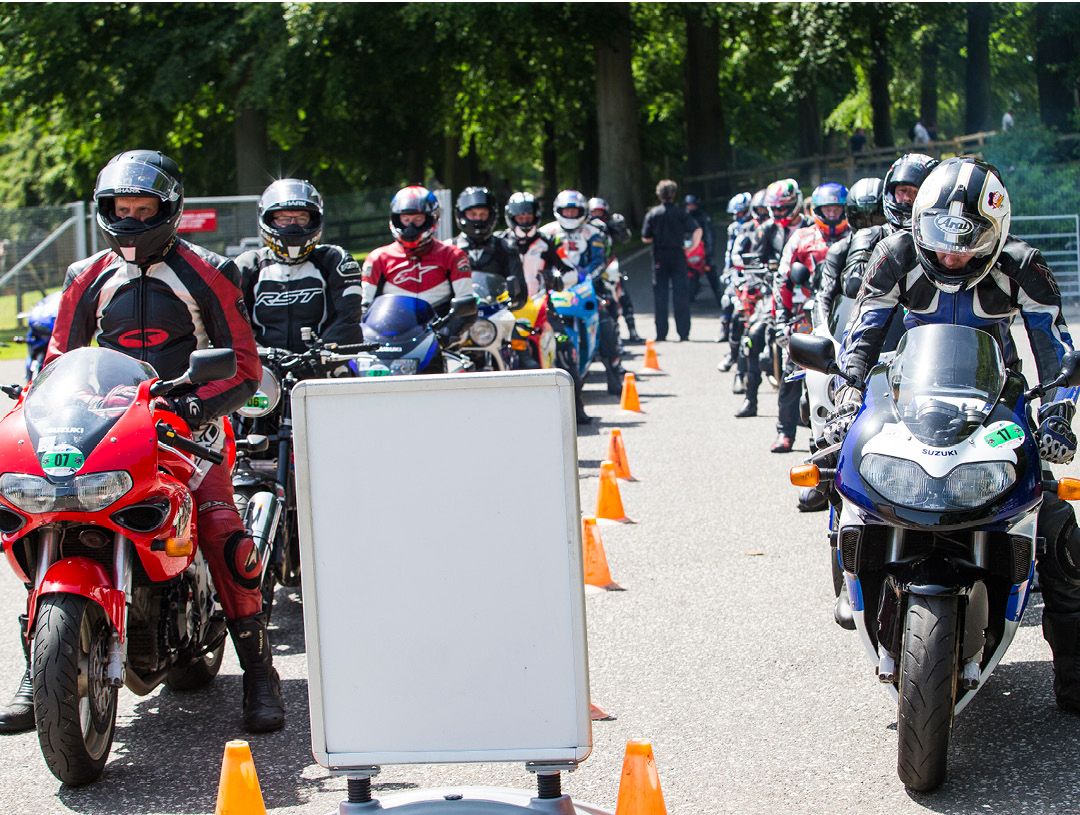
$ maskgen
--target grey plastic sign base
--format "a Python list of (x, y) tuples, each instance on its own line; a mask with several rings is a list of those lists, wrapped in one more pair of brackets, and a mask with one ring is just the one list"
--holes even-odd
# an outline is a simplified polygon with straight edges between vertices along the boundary
[(396, 815), (614, 815), (611, 811), (583, 802), (575, 802), (567, 795), (549, 799), (538, 799), (532, 791), (491, 787), (447, 787), (394, 793), (384, 799), (363, 803), (342, 803), (337, 810), (326, 815), (370, 815), (384, 811), (391, 811)]

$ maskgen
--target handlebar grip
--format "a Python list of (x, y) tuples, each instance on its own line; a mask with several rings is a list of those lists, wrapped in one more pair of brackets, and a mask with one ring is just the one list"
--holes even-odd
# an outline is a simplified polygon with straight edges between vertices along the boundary
[(179, 435), (171, 426), (159, 422), (157, 426), (158, 439), (164, 443), (179, 450), (209, 461), (214, 464), (222, 464), (225, 459), (223, 454), (206, 447)]

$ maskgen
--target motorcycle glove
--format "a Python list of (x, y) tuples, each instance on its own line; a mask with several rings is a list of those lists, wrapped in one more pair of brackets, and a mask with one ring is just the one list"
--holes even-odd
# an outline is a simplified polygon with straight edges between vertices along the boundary
[(1064, 400), (1049, 402), (1040, 406), (1037, 414), (1039, 422), (1041, 423), (1052, 416), (1058, 416), (1064, 419), (1066, 423), (1071, 424), (1076, 411), (1076, 404), (1071, 400), (1066, 399)]
[(207, 421), (202, 400), (193, 394), (189, 394), (178, 398), (167, 398), (170, 409), (183, 419), (193, 431), (201, 426)]
[(839, 388), (836, 394), (834, 409), (827, 419), (822, 435), (828, 445), (832, 445), (840, 443), (844, 440), (862, 406), (863, 397), (860, 390), (849, 385)]
[[(1038, 436), (1040, 455), (1043, 461), (1055, 464), (1068, 464), (1073, 460), (1077, 446), (1077, 440), (1068, 422), (1064, 417), (1054, 414), (1049, 416), (1040, 423), (1038, 430)], [(1042, 414), (1042, 408), (1038, 413)]]

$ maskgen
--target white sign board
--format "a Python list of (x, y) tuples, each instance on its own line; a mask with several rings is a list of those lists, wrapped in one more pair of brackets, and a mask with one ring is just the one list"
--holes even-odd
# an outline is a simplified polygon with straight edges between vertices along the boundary
[(320, 765), (336, 770), (373, 765), (491, 761), (567, 762), (583, 760), (592, 750), (572, 379), (560, 370), (528, 372), (303, 381), (293, 391), (295, 457), (313, 753)]

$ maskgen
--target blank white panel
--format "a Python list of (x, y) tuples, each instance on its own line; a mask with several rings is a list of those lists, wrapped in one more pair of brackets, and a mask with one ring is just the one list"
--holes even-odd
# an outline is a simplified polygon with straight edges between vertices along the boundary
[(591, 748), (572, 379), (558, 371), (301, 382), (293, 394), (305, 620), (310, 684), (313, 752), (329, 768), (415, 762), (581, 760)]

